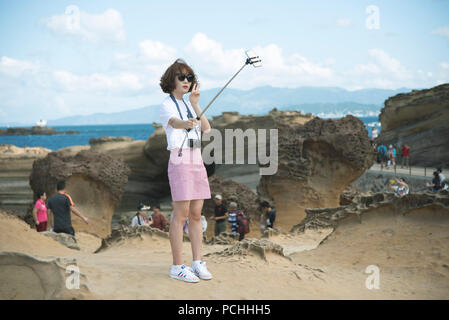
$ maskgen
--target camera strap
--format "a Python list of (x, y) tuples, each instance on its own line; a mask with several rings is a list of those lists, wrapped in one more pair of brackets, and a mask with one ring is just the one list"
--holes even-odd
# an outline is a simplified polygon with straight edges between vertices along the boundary
[[(174, 94), (170, 94), (170, 97), (175, 104), (176, 106), (181, 119), (182, 121), (183, 119), (183, 117), (181, 112), (177, 101), (173, 95)], [(183, 102), (186, 108), (187, 112), (187, 118), (194, 118), (193, 115), (187, 105), (185, 101), (182, 99)], [(196, 127), (194, 128), (198, 138), (198, 140), (200, 140), (198, 132)], [(186, 130), (186, 135), (188, 139), (188, 136), (187, 132)]]

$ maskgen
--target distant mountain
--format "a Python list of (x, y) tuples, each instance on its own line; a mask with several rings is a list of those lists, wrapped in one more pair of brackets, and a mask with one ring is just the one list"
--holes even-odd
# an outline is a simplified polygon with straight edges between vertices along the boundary
[(90, 115), (83, 115), (66, 117), (55, 120), (48, 121), (48, 126), (52, 127), (53, 126), (81, 125), (108, 124), (127, 124), (146, 123), (159, 122), (159, 106), (157, 105), (113, 113), (97, 113)]
[[(340, 117), (349, 113), (359, 116), (376, 116), (380, 111), (385, 100), (394, 95), (411, 91), (411, 89), (403, 88), (395, 90), (379, 89), (366, 89), (351, 91), (336, 87), (316, 87), (286, 88), (277, 88), (266, 86), (245, 91), (233, 89), (226, 89), (217, 99), (207, 112), (208, 117), (220, 114), (225, 111), (237, 111), (241, 114), (250, 114), (257, 115), (264, 114), (274, 108), (281, 110), (300, 110), (304, 113), (312, 113), (321, 117)], [(159, 104), (136, 109), (107, 114), (100, 113), (84, 116), (74, 116), (48, 121), (48, 126), (67, 125), (150, 123), (159, 121)], [(221, 89), (212, 89), (201, 92), (200, 104), (203, 109)]]

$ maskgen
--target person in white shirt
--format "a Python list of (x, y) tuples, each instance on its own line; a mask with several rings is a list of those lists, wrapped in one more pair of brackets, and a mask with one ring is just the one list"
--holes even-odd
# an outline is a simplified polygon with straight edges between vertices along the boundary
[(447, 190), (449, 188), (448, 184), (448, 180), (447, 182), (446, 178), (442, 172), (442, 168), (437, 168), (437, 171), (440, 183), (440, 188), (443, 190)]
[(146, 212), (150, 209), (149, 205), (148, 207), (142, 204), (141, 203), (138, 207), (138, 213), (134, 216), (132, 220), (131, 227), (140, 226), (151, 226), (153, 223), (153, 221), (146, 218)]
[(374, 126), (373, 125), (372, 132), (372, 140), (375, 140), (378, 136), (378, 129)]
[[(200, 92), (194, 71), (183, 60), (178, 59), (167, 69), (161, 79), (160, 85), (164, 93), (169, 94), (161, 104), (160, 113), (160, 120), (166, 133), (167, 145), (170, 155), (167, 172), (169, 180), (173, 205), (173, 214), (169, 232), (173, 261), (169, 274), (170, 278), (191, 282), (197, 282), (201, 279), (208, 280), (213, 278), (206, 267), (206, 263), (201, 260), (202, 252), (202, 232), (201, 213), (204, 201), (211, 198), (210, 190), (207, 173), (201, 155), (201, 132), (207, 132), (211, 130), (209, 122), (203, 114), (199, 120), (197, 118), (202, 111), (199, 105)], [(183, 263), (182, 255), (183, 227), (187, 218), (189, 218), (189, 234), (193, 257), (192, 268), (186, 267)], [(183, 96), (191, 91), (189, 99), (184, 100)]]
[(396, 179), (392, 179), (390, 182), (390, 190), (394, 191), (398, 196), (402, 197), (408, 194), (409, 194), (409, 187), (404, 178), (397, 179), (396, 177)]

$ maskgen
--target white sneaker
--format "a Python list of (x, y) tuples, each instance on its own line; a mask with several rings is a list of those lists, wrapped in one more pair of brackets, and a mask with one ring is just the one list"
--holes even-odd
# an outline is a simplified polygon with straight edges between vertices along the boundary
[(193, 273), (191, 268), (184, 266), (186, 265), (175, 266), (177, 265), (172, 265), (170, 271), (170, 273), (169, 277), (175, 279), (193, 283), (199, 282), (200, 279)]
[(211, 273), (207, 270), (206, 263), (201, 261), (200, 262), (196, 262), (192, 263), (192, 267), (193, 271), (200, 279), (204, 280), (208, 280), (212, 279), (212, 277)]

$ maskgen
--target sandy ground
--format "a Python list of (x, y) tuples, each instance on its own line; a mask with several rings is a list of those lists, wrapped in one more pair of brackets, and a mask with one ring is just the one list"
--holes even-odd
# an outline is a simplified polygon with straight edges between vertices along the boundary
[[(267, 252), (265, 260), (252, 250), (246, 255), (227, 256), (220, 254), (211, 254), (204, 258), (215, 279), (194, 284), (173, 280), (168, 277), (171, 255), (169, 240), (155, 235), (145, 235), (141, 238), (127, 238), (98, 253), (93, 253), (100, 245), (101, 239), (86, 233), (77, 233), (77, 241), (81, 247), (80, 251), (69, 249), (29, 228), (27, 224), (17, 218), (0, 214), (0, 251), (19, 252), (40, 258), (59, 257), (74, 258), (86, 279), (92, 297), (98, 299), (350, 299), (449, 299), (449, 213), (430, 209), (420, 209), (403, 216), (395, 216), (387, 212), (376, 211), (365, 215), (361, 224), (354, 219), (344, 220), (335, 231), (331, 229), (310, 230), (298, 235), (287, 234), (270, 237), (269, 241), (283, 246), (285, 257), (273, 252)], [(376, 265), (380, 271), (380, 288), (372, 290), (366, 288), (365, 283), (369, 274), (364, 272), (369, 265)], [(233, 245), (204, 245), (203, 254), (220, 252)], [(190, 242), (184, 242), (184, 263), (191, 264)]]

